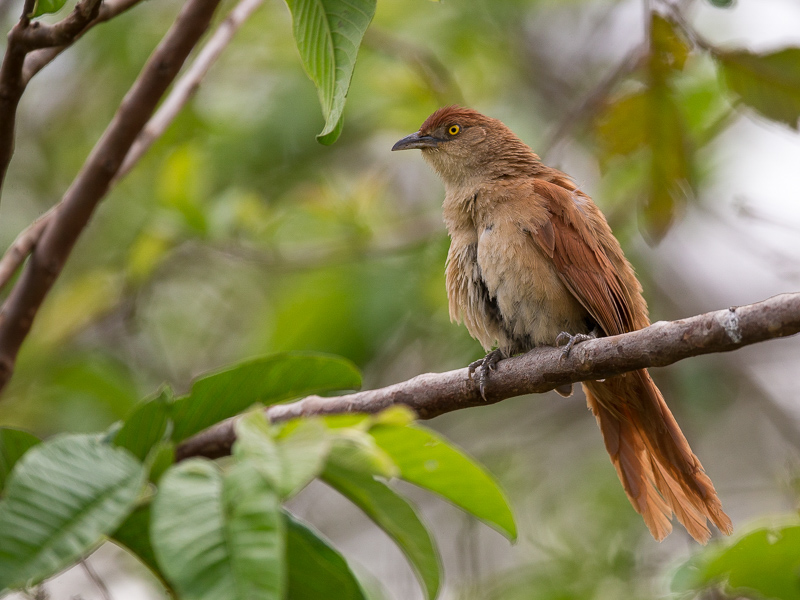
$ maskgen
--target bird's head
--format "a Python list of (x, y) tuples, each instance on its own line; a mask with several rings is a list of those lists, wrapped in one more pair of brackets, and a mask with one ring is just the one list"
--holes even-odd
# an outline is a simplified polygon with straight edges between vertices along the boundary
[(393, 146), (391, 150), (420, 149), (423, 155), (447, 185), (461, 185), (505, 175), (511, 175), (518, 170), (538, 163), (538, 157), (500, 121), (483, 115), (475, 110), (454, 106), (448, 106), (437, 110), (427, 118), (418, 131), (400, 140)]

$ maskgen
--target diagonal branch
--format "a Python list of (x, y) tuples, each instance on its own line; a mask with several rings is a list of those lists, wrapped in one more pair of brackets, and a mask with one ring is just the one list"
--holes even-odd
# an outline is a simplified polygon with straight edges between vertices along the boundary
[(62, 269), (70, 252), (97, 205), (106, 194), (128, 151), (154, 111), (158, 102), (176, 76), (188, 55), (208, 27), (220, 0), (188, 0), (183, 6), (175, 22), (151, 56), (138, 78), (122, 102), (116, 114), (61, 201), (61, 207), (45, 229), (22, 273), (0, 312), (0, 390), (6, 385), (11, 376), (19, 349), (29, 331), (37, 311)]
[(234, 35), (255, 10), (263, 4), (264, 0), (240, 0), (236, 7), (231, 11), (217, 28), (184, 75), (176, 83), (169, 96), (162, 104), (139, 135), (125, 158), (116, 179), (120, 179), (126, 175), (154, 143), (166, 130), (180, 111), (193, 96), (210, 68), (216, 61), (231, 41)]
[[(566, 384), (610, 377), (641, 368), (665, 366), (686, 358), (705, 354), (731, 351), (755, 343), (800, 333), (800, 292), (780, 295), (758, 303), (708, 313), (672, 322), (658, 322), (644, 329), (618, 336), (597, 339), (578, 344), (567, 357), (558, 348), (542, 347), (520, 356), (501, 361), (487, 383), (486, 400), (482, 399), (475, 383), (468, 378), (466, 368), (443, 373), (428, 373), (384, 388), (328, 398), (310, 396), (294, 403), (271, 406), (265, 410), (272, 423), (308, 416), (349, 413), (375, 413), (397, 404), (408, 406), (424, 419), (465, 408), (495, 403), (519, 395), (545, 392)], [(193, 456), (219, 457), (229, 454), (235, 438), (233, 417), (183, 442), (176, 450), (176, 459), (181, 460)]]

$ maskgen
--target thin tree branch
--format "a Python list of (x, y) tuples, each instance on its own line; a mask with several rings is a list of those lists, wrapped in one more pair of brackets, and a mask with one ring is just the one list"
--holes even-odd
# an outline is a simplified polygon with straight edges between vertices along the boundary
[(6, 385), (11, 376), (19, 349), (28, 333), (39, 307), (61, 271), (71, 250), (100, 200), (105, 196), (127, 153), (152, 114), (159, 100), (176, 76), (188, 55), (208, 26), (220, 0), (187, 0), (174, 23), (152, 55), (121, 104), (116, 114), (61, 201), (62, 207), (45, 229), (19, 279), (0, 312), (0, 391)]
[(33, 9), (34, 0), (25, 0), (22, 14), (19, 21), (9, 32), (7, 47), (0, 70), (0, 191), (13, 153), (16, 113), (19, 102), (25, 87), (22, 77), (22, 71), (27, 51), (21, 41), (22, 35), (30, 23), (28, 16)]
[(96, 16), (81, 29), (76, 28), (76, 33), (61, 45), (54, 45), (33, 50), (26, 56), (22, 74), (23, 81), (26, 85), (37, 73), (92, 28), (96, 25), (106, 22), (131, 8), (142, 0), (104, 0), (99, 6)]
[(544, 156), (556, 149), (568, 134), (582, 123), (596, 114), (606, 101), (608, 97), (619, 82), (641, 66), (642, 62), (647, 56), (647, 47), (643, 45), (631, 51), (617, 66), (614, 70), (610, 73), (584, 97), (581, 102), (564, 116), (543, 145), (540, 153)]
[(10, 281), (14, 274), (34, 248), (48, 224), (62, 205), (59, 203), (49, 209), (21, 232), (0, 259), (0, 290)]
[(366, 31), (363, 41), (364, 46), (387, 55), (392, 56), (404, 61), (414, 68), (436, 97), (437, 101), (442, 104), (449, 103), (463, 104), (463, 94), (455, 79), (446, 66), (438, 58), (435, 54), (425, 47), (417, 46), (391, 34), (373, 25)]
[[(210, 68), (230, 42), (237, 31), (264, 0), (242, 0), (218, 27), (190, 67), (175, 84), (169, 95), (139, 134), (127, 154), (120, 168), (109, 184), (109, 191), (123, 178), (128, 174), (152, 145), (166, 130), (180, 111), (195, 93)], [(19, 234), (0, 260), (0, 290), (4, 287), (34, 248), (49, 222), (54, 218), (60, 204), (58, 203)], [(129, 7), (140, 0), (123, 0), (113, 5), (112, 10), (119, 10), (125, 5)], [(110, 18), (108, 10), (105, 18)]]
[(30, 17), (35, 5), (35, 0), (26, 0), (20, 20), (9, 32), (6, 53), (0, 66), (0, 191), (14, 150), (14, 137), (17, 107), (29, 79), (23, 75), (27, 54), (31, 51), (56, 45), (66, 45), (75, 40), (97, 16), (101, 5), (101, 0), (81, 0), (70, 15), (54, 25), (47, 25), (37, 21), (31, 22)]
[(162, 104), (139, 135), (128, 153), (116, 177), (117, 180), (125, 176), (163, 133), (194, 94), (210, 68), (228, 45), (237, 31), (256, 9), (262, 5), (265, 0), (241, 0), (218, 27), (185, 74), (176, 83), (169, 96)]
[(109, 588), (99, 575), (89, 563), (88, 558), (81, 558), (80, 563), (88, 577), (99, 590), (103, 600), (113, 600)]
[[(443, 373), (424, 374), (388, 387), (329, 398), (310, 396), (294, 403), (271, 406), (264, 411), (272, 422), (317, 415), (352, 413), (375, 413), (397, 404), (408, 406), (424, 419), (465, 408), (496, 403), (508, 398), (525, 394), (545, 392), (565, 384), (606, 378), (641, 368), (665, 366), (683, 359), (704, 354), (733, 351), (744, 346), (800, 332), (800, 292), (780, 295), (758, 303), (708, 313), (672, 322), (659, 322), (641, 330), (622, 335), (592, 340), (576, 345), (568, 357), (560, 349), (549, 347), (538, 348), (526, 354), (501, 361), (487, 383), (486, 400), (481, 397), (476, 383), (469, 379), (466, 368)], [(176, 450), (177, 461), (196, 455), (214, 458), (228, 454), (235, 439), (234, 416), (183, 442)]]
[(81, 0), (67, 17), (55, 24), (49, 25), (39, 21), (31, 22), (28, 27), (22, 29), (19, 40), (27, 51), (69, 44), (77, 38), (97, 16), (100, 8), (101, 0)]

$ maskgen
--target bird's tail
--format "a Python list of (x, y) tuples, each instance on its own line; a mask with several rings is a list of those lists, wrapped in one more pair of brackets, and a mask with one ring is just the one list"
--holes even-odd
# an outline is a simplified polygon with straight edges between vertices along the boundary
[(712, 521), (721, 532), (729, 535), (732, 531), (732, 522), (724, 512), (713, 485), (685, 438), (661, 394), (645, 369), (600, 381), (590, 381), (583, 384), (589, 406), (598, 421), (608, 453), (631, 503), (636, 511), (640, 513), (654, 538), (660, 541), (672, 531), (671, 519), (673, 512), (693, 538), (704, 545), (712, 535), (706, 521)]

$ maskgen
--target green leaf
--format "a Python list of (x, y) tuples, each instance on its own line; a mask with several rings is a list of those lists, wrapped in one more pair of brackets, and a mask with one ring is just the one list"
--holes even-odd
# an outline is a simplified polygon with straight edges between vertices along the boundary
[(114, 444), (127, 449), (138, 458), (143, 461), (154, 446), (165, 438), (169, 423), (169, 418), (172, 399), (172, 392), (166, 387), (158, 396), (138, 406), (126, 420), (114, 438)]
[(254, 411), (238, 420), (235, 425), (237, 439), (233, 447), (233, 454), (240, 460), (248, 459), (279, 491), (281, 499), (291, 497), (322, 472), (331, 444), (331, 438), (323, 424), (317, 419), (299, 419), (284, 427), (282, 438), (274, 439), (279, 428), (271, 426), (262, 411)]
[(650, 185), (640, 217), (645, 232), (651, 242), (660, 240), (667, 233), (678, 211), (692, 195), (694, 176), (692, 159), (693, 151), (687, 132), (683, 116), (671, 89), (666, 86), (651, 88), (651, 109), (649, 122), (650, 168)]
[(324, 129), (316, 138), (323, 144), (333, 144), (342, 130), (342, 115), (359, 48), (364, 34), (374, 15), (377, 0), (286, 0), (293, 19), (293, 32), (304, 68), (316, 86), (326, 123)]
[(281, 496), (286, 499), (297, 493), (321, 473), (331, 448), (331, 439), (325, 426), (318, 419), (305, 419), (299, 421), (289, 434), (284, 437), (278, 439), (278, 448), (283, 468), (283, 475), (281, 487)]
[(198, 459), (189, 459), (168, 470), (162, 478), (159, 491), (153, 503), (151, 537), (158, 563), (181, 597), (190, 600), (269, 600), (282, 598), (284, 586), (284, 534), (277, 494), (269, 483), (251, 463), (236, 463), (224, 476), (214, 462)]
[(370, 431), (378, 446), (386, 452), (400, 469), (400, 478), (437, 493), (502, 533), (511, 540), (516, 539), (517, 532), (513, 516), (507, 500), (495, 479), (478, 463), (461, 451), (448, 444), (446, 440), (426, 429), (410, 426), (376, 425)]
[(32, 447), (40, 443), (40, 440), (35, 436), (27, 432), (20, 430), (8, 428), (0, 428), (0, 493), (4, 489), (6, 481), (14, 466), (19, 459)]
[(148, 467), (149, 475), (149, 480), (157, 485), (161, 477), (166, 470), (175, 463), (175, 445), (171, 442), (160, 442), (152, 449), (147, 458), (146, 463)]
[(797, 130), (800, 122), (800, 48), (787, 48), (773, 53), (757, 54), (746, 51), (726, 52), (715, 52), (715, 57), (720, 63), (727, 85), (746, 104), (767, 118), (787, 125)]
[(174, 421), (173, 441), (178, 442), (224, 419), (239, 413), (256, 403), (268, 405), (310, 394), (328, 391), (359, 388), (361, 384), (360, 373), (351, 362), (339, 357), (310, 353), (290, 353), (273, 355), (244, 362), (229, 369), (200, 378), (195, 382), (189, 395), (174, 401), (172, 413)]
[(241, 461), (248, 459), (270, 483), (275, 489), (280, 489), (283, 479), (283, 468), (281, 458), (266, 418), (260, 411), (254, 411), (238, 419), (235, 424), (236, 440), (232, 449), (232, 454)]
[(288, 575), (287, 580), (287, 600), (316, 600), (322, 598), (326, 600), (366, 600), (365, 594), (346, 561), (320, 534), (304, 523), (284, 511), (283, 516), (285, 520), (287, 533), (286, 554)]
[(671, 585), (674, 591), (700, 590), (707, 586), (726, 581), (732, 596), (738, 596), (737, 590), (748, 596), (747, 590), (754, 590), (764, 597), (785, 600), (796, 600), (800, 598), (800, 526), (758, 529), (742, 537), (739, 541), (728, 547), (712, 546), (689, 560), (675, 574)]
[(66, 4), (66, 0), (37, 0), (32, 13), (28, 16), (31, 18), (35, 18), (45, 14), (54, 13), (58, 11)]
[(411, 505), (386, 485), (359, 471), (350, 470), (329, 461), (321, 478), (354, 503), (393, 539), (408, 559), (422, 586), (426, 598), (431, 599), (436, 597), (440, 584), (440, 559), (431, 537)]
[(692, 194), (695, 179), (693, 161), (694, 149), (688, 134), (686, 122), (673, 85), (674, 76), (685, 67), (691, 48), (669, 21), (654, 12), (651, 21), (650, 51), (644, 75), (647, 88), (626, 95), (609, 104), (598, 117), (595, 127), (600, 143), (604, 151), (603, 166), (607, 166), (615, 156), (628, 156), (641, 151), (640, 158), (648, 164), (649, 175), (647, 187), (639, 193), (643, 199), (639, 216), (643, 232), (650, 242), (656, 242), (666, 234), (676, 215)]
[(33, 448), (21, 458), (8, 482), (5, 499), (0, 504), (0, 590), (32, 585), (57, 572), (79, 558), (99, 542), (102, 535), (114, 530), (132, 510), (145, 480), (145, 468), (126, 450), (102, 443), (92, 436), (84, 435), (58, 436)]
[(136, 508), (125, 520), (110, 537), (115, 542), (123, 546), (140, 559), (143, 564), (149, 568), (152, 573), (165, 582), (164, 577), (159, 568), (151, 542), (150, 537), (151, 508), (149, 503)]
[(691, 49), (688, 43), (685, 39), (671, 23), (656, 12), (652, 12), (650, 30), (650, 63), (649, 68), (651, 72), (655, 70), (662, 71), (655, 76), (663, 77), (669, 71), (683, 69)]
[(328, 465), (334, 465), (339, 468), (371, 477), (376, 475), (387, 478), (398, 476), (399, 471), (392, 458), (377, 445), (373, 437), (362, 431), (345, 429), (337, 431), (329, 456)]
[(605, 156), (603, 163), (607, 162), (607, 156), (627, 156), (647, 145), (648, 141), (648, 130), (647, 126), (650, 112), (648, 91), (639, 91), (622, 97), (607, 106), (599, 116), (595, 126)]
[(722, 8), (729, 8), (733, 6), (736, 0), (708, 0), (708, 2), (714, 6)]

